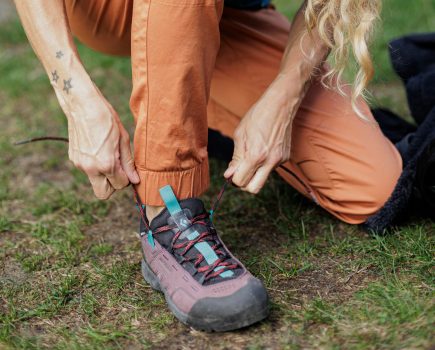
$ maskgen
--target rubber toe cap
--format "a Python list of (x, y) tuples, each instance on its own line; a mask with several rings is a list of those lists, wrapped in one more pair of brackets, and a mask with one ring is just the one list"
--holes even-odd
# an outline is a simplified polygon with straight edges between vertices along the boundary
[(246, 285), (227, 297), (213, 298), (209, 297), (200, 300), (195, 303), (188, 315), (187, 323), (196, 328), (211, 331), (224, 331), (238, 329), (250, 325), (263, 319), (269, 314), (269, 298), (266, 290), (263, 284), (257, 278), (251, 278)]

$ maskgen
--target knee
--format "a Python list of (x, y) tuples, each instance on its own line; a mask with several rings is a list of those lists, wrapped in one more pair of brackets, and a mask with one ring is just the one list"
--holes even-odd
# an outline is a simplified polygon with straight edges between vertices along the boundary
[(393, 192), (402, 171), (402, 164), (400, 159), (392, 166), (382, 168), (374, 169), (373, 174), (369, 177), (361, 179), (356, 179), (354, 183), (350, 181), (347, 187), (348, 195), (346, 195), (346, 199), (338, 203), (334, 215), (343, 221), (352, 224), (359, 224), (363, 223), (371, 216), (381, 209), (388, 200)]
[(382, 169), (378, 171), (372, 182), (368, 185), (366, 190), (372, 199), (369, 203), (369, 216), (375, 213), (384, 206), (392, 194), (399, 178), (401, 173), (402, 168), (400, 163), (400, 166), (386, 170), (387, 169)]

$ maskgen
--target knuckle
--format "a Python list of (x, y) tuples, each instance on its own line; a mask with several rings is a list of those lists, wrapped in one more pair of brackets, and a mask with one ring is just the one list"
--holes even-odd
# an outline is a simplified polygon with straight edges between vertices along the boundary
[(108, 161), (104, 161), (99, 163), (98, 168), (99, 172), (105, 174), (111, 174), (113, 173), (113, 169), (114, 167), (112, 162)]
[(109, 195), (105, 194), (98, 194), (98, 195), (96, 194), (97, 199), (102, 200), (107, 200), (109, 197)]
[(127, 167), (131, 167), (134, 168), (134, 161), (132, 157), (128, 157), (125, 161), (125, 163)]
[(95, 168), (94, 164), (90, 163), (83, 163), (85, 164), (81, 164), (80, 167), (86, 174), (91, 174), (95, 173)]
[(81, 166), (80, 168), (84, 173), (89, 174), (93, 174), (93, 170), (95, 170), (90, 166)]
[(241, 184), (241, 179), (239, 177), (235, 176), (232, 179), (233, 186), (234, 185), (238, 187), (241, 187), (242, 183)]
[(84, 172), (86, 174), (92, 174), (92, 171), (93, 169), (91, 165), (80, 163), (78, 163), (77, 168)]
[(257, 194), (259, 191), (260, 190), (256, 187), (252, 185), (248, 185), (246, 188), (246, 191), (252, 194)]
[(270, 162), (275, 165), (276, 165), (284, 161), (286, 161), (287, 160), (283, 158), (282, 153), (278, 152), (279, 153), (275, 153), (270, 156)]
[(262, 149), (263, 150), (258, 150), (253, 152), (248, 155), (247, 159), (250, 164), (256, 164), (256, 165), (264, 163), (267, 159), (268, 155), (268, 153), (266, 150)]
[(270, 164), (274, 166), (276, 166), (286, 161), (290, 158), (290, 155), (286, 153), (285, 154), (281, 148), (277, 148), (267, 153), (264, 163)]
[(237, 181), (237, 186), (241, 188), (244, 188), (247, 184), (247, 180), (243, 179), (241, 179)]
[(109, 192), (94, 192), (95, 196), (100, 200), (107, 200), (111, 195), (111, 193)]
[(263, 163), (267, 160), (269, 153), (266, 149), (263, 149), (259, 151), (257, 155), (257, 160), (259, 163)]
[(81, 170), (87, 174), (91, 174), (94, 173), (95, 167), (95, 163), (90, 160), (87, 158), (81, 158), (80, 160), (76, 161), (76, 166)]

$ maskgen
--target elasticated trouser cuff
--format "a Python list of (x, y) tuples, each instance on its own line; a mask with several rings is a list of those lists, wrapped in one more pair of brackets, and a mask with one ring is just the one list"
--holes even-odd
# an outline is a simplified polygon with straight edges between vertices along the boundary
[(154, 206), (163, 206), (164, 204), (160, 196), (159, 191), (160, 188), (166, 185), (170, 185), (178, 198), (186, 198), (197, 197), (206, 191), (209, 185), (209, 168), (208, 159), (205, 159), (204, 161), (193, 168), (187, 170), (166, 172), (158, 171), (153, 171), (137, 169), (141, 180), (140, 184), (136, 186), (140, 198), (143, 203)]

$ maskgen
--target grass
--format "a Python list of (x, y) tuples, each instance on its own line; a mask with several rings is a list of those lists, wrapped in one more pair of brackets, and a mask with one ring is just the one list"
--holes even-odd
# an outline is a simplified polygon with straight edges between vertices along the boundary
[[(12, 147), (12, 141), (42, 134), (67, 135), (67, 125), (42, 69), (32, 52), (18, 23), (14, 20), (0, 25), (0, 187), (0, 348), (11, 349), (176, 349), (180, 348), (257, 349), (429, 349), (434, 343), (433, 326), (435, 322), (434, 289), (434, 223), (422, 221), (409, 222), (389, 236), (370, 236), (359, 228), (341, 223), (303, 199), (276, 176), (272, 177), (262, 192), (254, 197), (231, 188), (217, 214), (216, 223), (233, 252), (266, 284), (272, 299), (272, 313), (267, 321), (244, 330), (222, 334), (207, 334), (184, 327), (167, 310), (164, 299), (144, 282), (140, 274), (140, 245), (136, 235), (138, 217), (128, 191), (116, 194), (110, 202), (100, 202), (94, 199), (86, 178), (68, 162), (66, 145), (57, 143), (36, 144), (31, 147)], [(373, 51), (378, 73), (372, 87), (375, 104), (382, 104), (407, 116), (406, 103), (401, 86), (391, 69), (386, 48), (388, 40), (406, 33), (434, 29), (435, 5), (429, 1), (388, 0), (384, 2), (383, 29), (378, 29)], [(133, 129), (132, 118), (128, 109), (130, 82), (129, 60), (102, 56), (80, 46), (81, 55), (92, 76), (118, 111), (129, 130)], [(204, 198), (208, 204), (219, 188), (225, 163), (211, 161), (212, 186)], [(298, 3), (279, 0), (278, 7), (289, 15), (295, 11)], [(274, 213), (272, 220), (266, 220), (268, 213)]]

